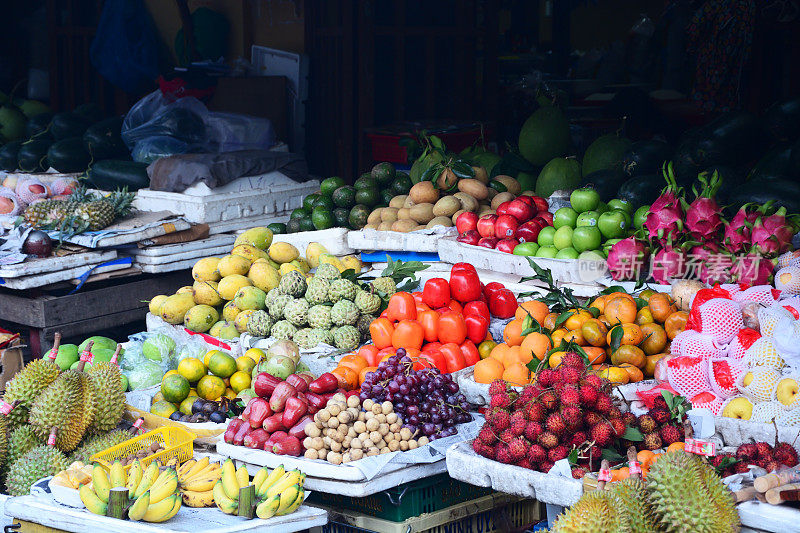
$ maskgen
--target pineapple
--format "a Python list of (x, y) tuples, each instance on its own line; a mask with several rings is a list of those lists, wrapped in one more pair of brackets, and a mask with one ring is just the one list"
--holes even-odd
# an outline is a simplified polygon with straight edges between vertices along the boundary
[(112, 224), (114, 220), (128, 214), (135, 194), (124, 191), (114, 191), (107, 197), (81, 204), (75, 210), (75, 215), (81, 226), (90, 231), (98, 231)]
[(66, 200), (46, 200), (32, 204), (25, 210), (24, 217), (26, 222), (35, 228), (57, 230), (73, 235), (85, 231), (98, 231), (112, 224), (115, 219), (127, 215), (130, 210), (135, 193), (129, 193), (125, 190), (112, 192), (107, 197), (102, 197), (81, 186), (74, 191)]

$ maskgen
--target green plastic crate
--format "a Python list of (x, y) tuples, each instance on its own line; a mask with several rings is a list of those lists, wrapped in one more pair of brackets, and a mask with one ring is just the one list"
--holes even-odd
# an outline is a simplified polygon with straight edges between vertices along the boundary
[(309, 495), (307, 503), (311, 505), (319, 505), (331, 508), (357, 511), (381, 519), (397, 522), (425, 513), (429, 513), (491, 494), (493, 489), (471, 485), (454, 479), (444, 472), (438, 475), (411, 482), (365, 497), (357, 498), (314, 491)]

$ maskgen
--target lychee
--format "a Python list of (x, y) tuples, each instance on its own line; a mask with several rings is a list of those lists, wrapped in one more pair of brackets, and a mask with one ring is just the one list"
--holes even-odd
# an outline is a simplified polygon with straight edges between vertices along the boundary
[(537, 441), (540, 445), (546, 449), (551, 449), (558, 445), (558, 438), (553, 432), (546, 431), (541, 433), (537, 439)]
[(541, 445), (537, 444), (532, 444), (528, 450), (527, 457), (531, 463), (538, 463), (547, 459), (547, 452)]
[(644, 435), (644, 444), (647, 449), (652, 451), (658, 449), (662, 447), (662, 442), (660, 437), (658, 433), (655, 432)]
[(667, 424), (671, 418), (668, 409), (656, 408), (658, 409), (651, 409), (648, 414), (655, 420), (657, 424), (662, 425)]
[(664, 425), (659, 431), (659, 435), (662, 441), (663, 445), (667, 446), (676, 442), (679, 442), (683, 440), (683, 432), (677, 427), (673, 425)]
[(638, 417), (638, 425), (641, 430), (643, 434), (651, 433), (657, 429), (658, 425), (654, 419), (648, 414), (643, 414)]
[(590, 434), (590, 439), (596, 442), (596, 444), (602, 448), (611, 444), (613, 440), (613, 429), (610, 423), (602, 422), (591, 427)]
[(580, 396), (580, 400), (582, 404), (589, 407), (593, 407), (598, 399), (598, 389), (590, 384), (582, 384), (579, 391)]
[(486, 420), (495, 431), (498, 432), (507, 428), (510, 426), (510, 414), (505, 409), (495, 408), (489, 411), (486, 415)]
[(549, 431), (557, 435), (563, 434), (566, 429), (566, 425), (564, 419), (561, 414), (557, 413), (553, 413), (548, 416), (546, 422), (546, 426)]
[(535, 421), (531, 421), (526, 424), (524, 432), (525, 438), (532, 442), (536, 442), (536, 441), (543, 430), (541, 423)]
[(559, 445), (552, 449), (548, 451), (548, 459), (554, 463), (559, 460), (563, 459), (567, 457), (569, 453), (569, 451), (567, 447), (563, 445)]

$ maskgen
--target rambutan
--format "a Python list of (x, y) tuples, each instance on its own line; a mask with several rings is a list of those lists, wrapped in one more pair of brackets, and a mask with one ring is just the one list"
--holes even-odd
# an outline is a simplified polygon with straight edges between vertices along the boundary
[(510, 425), (509, 429), (515, 436), (519, 436), (523, 434), (525, 430), (527, 423), (524, 412), (520, 411), (515, 411), (510, 417)]
[(490, 401), (490, 407), (495, 408), (508, 409), (511, 405), (511, 401), (507, 393), (500, 393), (491, 396)]
[(559, 444), (558, 438), (553, 432), (546, 431), (541, 433), (537, 439), (537, 441), (540, 445), (546, 449), (551, 449)]
[(538, 397), (541, 392), (541, 388), (535, 385), (531, 384), (525, 386), (522, 391), (519, 397), (519, 402), (524, 405)]
[(667, 409), (668, 407), (666, 401), (663, 396), (658, 396), (654, 398), (653, 403), (654, 408), (660, 408)]
[(765, 466), (764, 467), (767, 472), (773, 472), (777, 470), (780, 466), (780, 465), (777, 461), (773, 460), (766, 462)]
[(540, 403), (548, 410), (554, 410), (558, 405), (558, 400), (556, 395), (554, 391), (545, 391), (539, 398)]
[(607, 417), (610, 419), (621, 419), (622, 417), (622, 413), (621, 411), (618, 407), (614, 406), (608, 411)]
[(590, 434), (590, 439), (596, 442), (596, 444), (602, 448), (611, 444), (613, 440), (613, 428), (609, 422), (602, 422), (591, 427)]
[(759, 453), (758, 449), (756, 445), (752, 443), (744, 443), (739, 446), (736, 451), (736, 458), (742, 461), (745, 461), (757, 458)]
[(545, 418), (546, 410), (541, 402), (535, 401), (530, 401), (526, 406), (524, 410), (524, 414), (527, 420), (532, 421), (541, 421)]
[(746, 473), (749, 471), (748, 464), (747, 462), (739, 462), (735, 464), (734, 463), (733, 469), (735, 473)]
[(599, 389), (602, 385), (602, 379), (595, 374), (589, 374), (583, 378), (581, 383), (585, 385), (589, 385), (595, 388), (595, 389)]
[(540, 387), (545, 388), (552, 386), (552, 384), (556, 382), (557, 375), (555, 370), (551, 369), (542, 369), (538, 374), (537, 383)]
[(532, 444), (529, 448), (527, 453), (527, 457), (531, 463), (538, 463), (542, 461), (547, 460), (547, 452), (541, 445), (537, 444)]
[(583, 425), (583, 417), (580, 408), (574, 405), (569, 405), (571, 406), (564, 407), (561, 412), (566, 427), (571, 431), (575, 431)]
[(661, 448), (663, 444), (661, 438), (657, 432), (652, 432), (654, 433), (649, 433), (644, 436), (644, 441), (645, 448), (652, 451)]
[(506, 464), (510, 464), (514, 462), (514, 460), (512, 456), (508, 445), (503, 443), (499, 443), (495, 450), (495, 459), (500, 462)]
[(499, 379), (493, 381), (490, 385), (489, 390), (489, 395), (492, 396), (500, 394), (505, 394), (508, 390), (508, 385), (506, 381)]
[(566, 385), (559, 393), (561, 405), (570, 405), (574, 406), (580, 404), (580, 394), (578, 390), (574, 387), (570, 385)]
[(518, 461), (524, 458), (526, 454), (527, 450), (527, 444), (523, 439), (518, 437), (512, 440), (509, 444), (509, 451), (514, 461)]
[(507, 444), (512, 440), (517, 437), (517, 434), (509, 428), (508, 428), (500, 432), (498, 436), (498, 440)]
[(525, 428), (524, 433), (525, 438), (532, 442), (536, 442), (536, 441), (543, 430), (541, 423), (537, 421), (531, 421), (526, 424)]
[(576, 384), (580, 381), (582, 374), (582, 370), (573, 366), (562, 366), (560, 370), (562, 379), (564, 383), (571, 384)]
[(677, 426), (671, 425), (666, 425), (661, 427), (659, 431), (659, 435), (663, 443), (663, 445), (667, 446), (676, 442), (682, 441), (684, 436), (683, 432)]
[(648, 414), (643, 414), (638, 417), (638, 426), (644, 434), (655, 432), (658, 427), (658, 425), (654, 419)]
[(637, 427), (638, 423), (637, 417), (632, 412), (628, 411), (628, 412), (623, 413), (622, 418), (623, 423), (627, 426), (633, 427)]
[(581, 370), (585, 369), (585, 363), (582, 357), (578, 353), (574, 352), (568, 352), (563, 355), (561, 362), (561, 367), (572, 367)]
[(595, 403), (595, 409), (598, 413), (603, 414), (608, 414), (613, 406), (611, 399), (608, 395), (599, 395)]
[(591, 427), (597, 425), (603, 421), (602, 415), (592, 411), (584, 413), (583, 418), (584, 418), (584, 422), (587, 426)]
[(552, 461), (547, 460), (542, 462), (539, 465), (539, 471), (546, 473), (550, 471), (553, 468), (554, 464)]
[(516, 466), (528, 469), (532, 469), (533, 465), (532, 464), (527, 458), (524, 458), (513, 464)]
[(624, 423), (621, 418), (610, 419), (610, 421), (616, 437), (622, 437), (624, 435), (626, 428)]
[(486, 420), (496, 432), (502, 431), (510, 426), (510, 414), (505, 409), (495, 408), (489, 411), (486, 415)]
[(557, 413), (551, 413), (547, 418), (546, 422), (546, 426), (549, 431), (557, 435), (562, 435), (566, 429), (566, 424), (561, 414)]
[(798, 454), (794, 447), (788, 443), (784, 442), (781, 442), (777, 444), (773, 450), (773, 458), (780, 463), (786, 466), (794, 466), (798, 464)]
[(669, 412), (667, 409), (658, 408), (652, 409), (648, 413), (658, 425), (663, 425), (668, 423), (671, 417)]
[(582, 467), (578, 466), (571, 469), (572, 477), (579, 480), (583, 478), (588, 472), (587, 468)]
[(583, 444), (587, 439), (586, 433), (582, 431), (578, 431), (572, 435), (570, 442), (571, 445), (577, 447)]
[(758, 456), (761, 457), (771, 456), (773, 449), (771, 445), (765, 442), (756, 442), (756, 447), (758, 451)]
[(569, 453), (569, 451), (567, 447), (563, 445), (559, 445), (552, 449), (548, 451), (548, 459), (554, 463), (559, 460), (563, 459), (567, 457)]
[(497, 437), (492, 429), (486, 425), (479, 431), (476, 441), (486, 445), (490, 446), (497, 442)]
[(590, 407), (594, 406), (598, 398), (598, 391), (596, 387), (590, 384), (586, 383), (581, 386), (579, 391), (580, 397), (580, 402), (584, 405)]

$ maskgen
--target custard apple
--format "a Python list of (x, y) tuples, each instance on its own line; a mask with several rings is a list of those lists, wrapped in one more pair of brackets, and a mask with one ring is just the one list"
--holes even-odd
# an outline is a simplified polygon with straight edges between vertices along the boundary
[(292, 270), (282, 276), (278, 286), (278, 289), (285, 294), (298, 298), (302, 297), (306, 291), (307, 285), (306, 279), (304, 275), (296, 270)]
[(362, 314), (358, 319), (356, 325), (357, 328), (361, 334), (363, 339), (365, 340), (370, 338), (370, 334), (369, 329), (370, 325), (376, 318), (376, 316), (367, 314)]
[(371, 282), (371, 286), (376, 290), (381, 292), (389, 296), (394, 295), (397, 291), (396, 285), (393, 279), (389, 277), (378, 277)]
[(280, 320), (274, 324), (271, 330), (271, 334), (273, 338), (280, 340), (292, 340), (297, 331), (297, 328), (287, 320)]
[(330, 329), (332, 325), (331, 318), (331, 307), (326, 305), (315, 305), (308, 310), (307, 318), (310, 328), (315, 328)]
[(328, 263), (321, 263), (317, 268), (314, 274), (315, 278), (325, 279), (329, 281), (332, 281), (340, 278), (340, 273), (338, 269), (333, 265)]
[(303, 297), (292, 301), (287, 304), (284, 309), (284, 318), (297, 327), (305, 325), (307, 322), (307, 316), (309, 308), (308, 302)]
[(309, 344), (310, 334), (312, 330), (309, 328), (299, 329), (294, 335), (292, 340), (302, 349), (307, 349), (313, 347)]
[(353, 325), (357, 322), (359, 315), (358, 309), (354, 303), (348, 300), (340, 300), (333, 305), (331, 309), (331, 320), (336, 326)]
[(371, 292), (360, 290), (358, 290), (354, 302), (361, 313), (370, 314), (375, 314), (380, 310), (381, 302), (380, 296)]
[(311, 306), (326, 303), (328, 300), (328, 294), (330, 287), (330, 282), (326, 279), (314, 276), (309, 282), (305, 295), (305, 297)]
[(332, 332), (334, 345), (341, 350), (353, 350), (358, 347), (360, 340), (360, 335), (357, 329), (351, 325), (346, 325), (333, 329)]
[(277, 287), (268, 291), (265, 298), (265, 308), (269, 308), (270, 304), (279, 296), (284, 295)]
[(326, 329), (318, 328), (313, 328), (310, 330), (308, 342), (311, 348), (315, 347), (320, 344), (327, 344), (332, 345), (333, 341), (332, 335), (330, 331)]
[(272, 318), (276, 320), (282, 319), (284, 315), (284, 310), (287, 305), (295, 299), (291, 295), (281, 294), (275, 297), (272, 302), (269, 306), (267, 310)]
[(331, 302), (335, 303), (343, 299), (352, 301), (355, 297), (357, 288), (356, 284), (349, 280), (345, 279), (335, 279), (331, 284), (328, 295)]
[(251, 315), (247, 322), (247, 329), (249, 334), (258, 337), (269, 337), (272, 326), (274, 322), (268, 313), (262, 310), (258, 310)]

